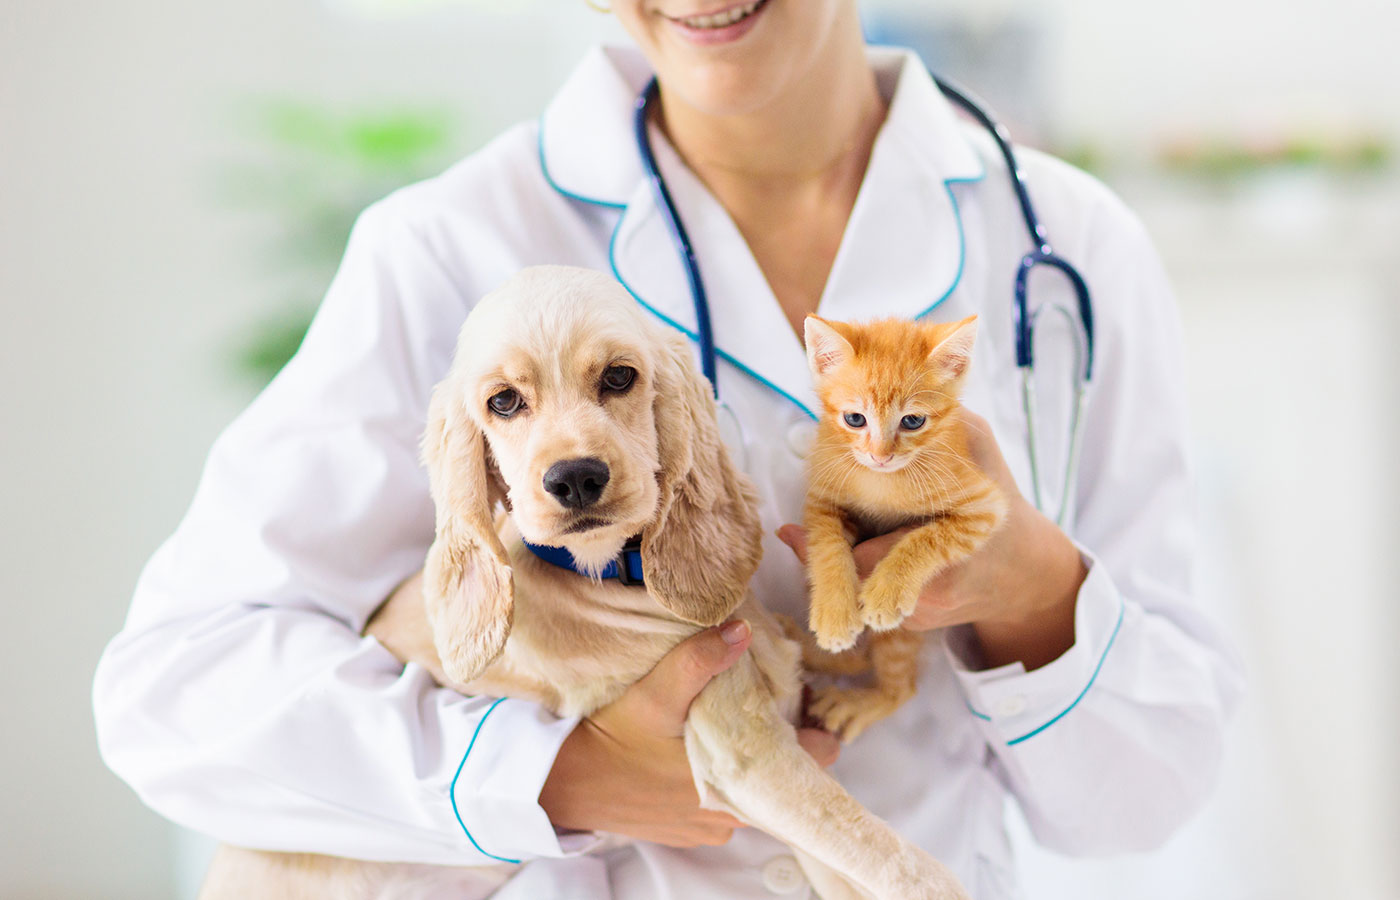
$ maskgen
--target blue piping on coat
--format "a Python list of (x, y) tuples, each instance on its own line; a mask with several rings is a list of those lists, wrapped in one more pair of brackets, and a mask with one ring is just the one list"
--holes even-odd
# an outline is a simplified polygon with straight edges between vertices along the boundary
[(544, 127), (543, 114), (541, 114), (537, 128), (537, 151), (541, 172), (548, 185), (558, 193), (570, 199), (589, 204), (620, 210), (626, 209), (627, 203), (617, 203), (600, 199), (587, 197), (569, 191), (556, 183), (548, 170), (543, 144)]
[(982, 172), (975, 177), (944, 179), (943, 184), (953, 209), (958, 226), (959, 242), (959, 257), (958, 268), (953, 281), (941, 297), (914, 318), (918, 319), (924, 317), (940, 306), (948, 299), (960, 283), (964, 272), (966, 257), (966, 241), (960, 209), (957, 199), (951, 188), (952, 184), (976, 184), (987, 178), (985, 166)]
[[(1068, 707), (1040, 726), (1025, 734), (1007, 741), (1007, 745), (1016, 745), (1044, 731), (1061, 719), (1080, 702), (1094, 684), (1121, 627), (1125, 611), (1125, 603), (1120, 595), (1120, 609), (1116, 623), (1100, 658), (1088, 682)], [(993, 721), (992, 717), (978, 711), (965, 699), (965, 704), (970, 712), (979, 719), (989, 722)]]
[(505, 858), (485, 851), (468, 830), (461, 816), (456, 800), (455, 791), (458, 780), (487, 718), (506, 698), (502, 697), (496, 700), (486, 711), (478, 722), (468, 746), (453, 778), (449, 790), (449, 795), (454, 815), (471, 844), (481, 853), (490, 858), (504, 863), (519, 864), (521, 860)]

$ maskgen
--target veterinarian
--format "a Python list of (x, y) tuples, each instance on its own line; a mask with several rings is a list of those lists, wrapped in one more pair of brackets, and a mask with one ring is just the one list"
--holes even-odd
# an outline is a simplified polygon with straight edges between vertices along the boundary
[[(1061, 529), (1032, 505), (1009, 284), (1028, 241), (1006, 168), (983, 130), (962, 121), (913, 54), (864, 46), (854, 0), (615, 0), (612, 9), (637, 46), (589, 52), (538, 119), (516, 127), (436, 179), (401, 190), (362, 214), (323, 306), (295, 360), (215, 444), (188, 516), (143, 572), (127, 622), (96, 671), (95, 706), (103, 757), (151, 806), (172, 820), (236, 845), (483, 868), (482, 896), (495, 889), (508, 862), (524, 864), (494, 897), (647, 900), (801, 896), (807, 889), (782, 844), (697, 806), (678, 732), (690, 699), (742, 652), (749, 637), (742, 622), (704, 632), (680, 646), (621, 700), (588, 721), (559, 720), (526, 701), (459, 697), (360, 633), (377, 606), (422, 566), (434, 516), (417, 448), (430, 390), (447, 369), (458, 328), (473, 302), (526, 264), (563, 262), (613, 273), (657, 319), (694, 336), (699, 326), (687, 274), (640, 161), (632, 113), (653, 72), (660, 92), (648, 125), (650, 141), (703, 273), (733, 449), (760, 491), (768, 544), (754, 587), (765, 604), (805, 621), (800, 515), (815, 403), (799, 334), (810, 311), (835, 319), (981, 316), (965, 404), (980, 416), (973, 453), (1015, 500), (1007, 525), (982, 552), (927, 585), (912, 625), (947, 630), (927, 647), (918, 697), (838, 754), (831, 738), (809, 730), (803, 740), (857, 798), (950, 866), (979, 900), (1019, 896), (1002, 814), (1010, 796), (1044, 846), (1075, 855), (1155, 848), (1205, 801), (1220, 762), (1224, 726), (1239, 688), (1235, 658), (1192, 594), (1193, 530), (1180, 327), (1163, 271), (1140, 224), (1104, 187), (1063, 163), (1022, 149), (1024, 175), (1058, 251), (1078, 266), (1095, 298), (1096, 370), (1085, 416), (1072, 523)], [(1048, 419), (1068, 408), (1069, 356), (1048, 350), (1041, 395)], [(893, 541), (883, 537), (858, 548), (867, 568)], [(598, 853), (603, 830), (640, 839)]]

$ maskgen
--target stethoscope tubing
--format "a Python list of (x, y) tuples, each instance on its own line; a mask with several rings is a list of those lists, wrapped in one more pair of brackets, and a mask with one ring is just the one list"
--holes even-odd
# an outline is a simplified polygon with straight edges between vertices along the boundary
[(1075, 294), (1086, 345), (1083, 362), (1083, 381), (1091, 381), (1094, 356), (1094, 319), (1087, 286), (1076, 268), (1053, 250), (1044, 226), (1035, 210), (1020, 163), (1015, 154), (1009, 132), (987, 112), (985, 105), (974, 99), (970, 93), (930, 73), (937, 87), (983, 127), (992, 138), (1007, 167), (1023, 220), (1035, 249), (1023, 257), (1018, 269), (1015, 286), (1016, 364), (1023, 369), (1033, 369), (1034, 348), (1033, 343), (1034, 319), (1028, 308), (1027, 293), (1028, 276), (1035, 267), (1042, 265), (1052, 266), (1067, 275)]
[(700, 346), (702, 370), (718, 400), (717, 357), (707, 296), (693, 247), (652, 151), (648, 128), (649, 109), (659, 96), (659, 84), (654, 76), (638, 98), (634, 120), (635, 137), (646, 173), (659, 200), (659, 208), (682, 255), (696, 313), (698, 342)]

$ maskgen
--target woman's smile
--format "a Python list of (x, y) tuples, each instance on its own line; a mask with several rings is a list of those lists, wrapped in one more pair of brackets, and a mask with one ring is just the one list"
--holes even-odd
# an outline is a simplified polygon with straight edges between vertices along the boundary
[(747, 2), (733, 4), (714, 11), (682, 16), (664, 15), (682, 37), (695, 44), (710, 45), (727, 43), (737, 40), (750, 31), (770, 0), (751, 0)]

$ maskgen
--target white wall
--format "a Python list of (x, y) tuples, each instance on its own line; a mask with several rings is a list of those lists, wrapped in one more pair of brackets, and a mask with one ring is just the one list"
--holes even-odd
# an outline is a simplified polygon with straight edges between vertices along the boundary
[[(606, 22), (576, 0), (448, 5), (424, 18), (347, 19), (310, 0), (172, 4), (150, 0), (5, 0), (0, 9), (0, 338), (0, 546), (5, 547), (0, 576), (15, 630), (0, 657), (7, 723), (0, 754), (0, 894), (8, 898), (173, 897), (170, 830), (99, 764), (86, 700), (95, 657), (119, 624), (140, 565), (183, 513), (211, 438), (248, 398), (225, 372), (229, 335), (269, 303), (269, 282), (249, 265), (250, 235), (260, 223), (225, 213), (213, 197), (215, 172), (241, 144), (233, 113), (248, 94), (304, 95), (335, 104), (373, 99), (443, 102), (465, 110), (482, 136), (533, 112)], [(1183, 289), (1203, 445), (1215, 453), (1212, 506), (1222, 516), (1217, 562), (1240, 587), (1235, 615), (1259, 677), (1215, 834), (1262, 834), (1235, 846), (1241, 866), (1210, 856), (1197, 835), (1184, 876), (1226, 869), (1245, 884), (1268, 867), (1299, 874), (1268, 891), (1188, 895), (1238, 898), (1324, 896), (1395, 900), (1400, 882), (1384, 855), (1395, 843), (1395, 671), (1384, 636), (1395, 634), (1395, 565), (1394, 476), (1381, 476), (1396, 448), (1395, 396), (1356, 393), (1356, 386), (1397, 381), (1389, 366), (1397, 296), (1385, 254), (1339, 257), (1330, 243), (1282, 243), (1280, 252), (1206, 258), (1201, 247), (1236, 247), (1192, 218), (1212, 197), (1175, 204), (1144, 195)], [(1287, 118), (1324, 107), (1400, 134), (1400, 77), (1388, 54), (1400, 9), (1344, 0), (1284, 10), (1245, 0), (1215, 2), (1208, 30), (1204, 0), (1166, 7), (1079, 0), (1053, 8), (1055, 109), (1063, 128), (1136, 147), (1180, 123), (1229, 124), (1244, 114)], [(1041, 889), (1085, 897), (1084, 884), (1106, 886), (1100, 896), (1146, 896), (1123, 889), (1144, 870), (1133, 860), (1125, 874), (1037, 861)], [(1269, 270), (1281, 258), (1328, 258), (1327, 264)], [(1294, 389), (1294, 374), (1309, 361), (1323, 370)], [(1335, 476), (1320, 494), (1312, 478), (1320, 469)], [(1370, 232), (1395, 242), (1383, 221)]]
[(1310, 126), (1372, 128), (1400, 137), (1400, 84), (1395, 56), (1395, 36), (1400, 33), (1400, 4), (1359, 0), (1296, 0), (1287, 3), (1262, 0), (1177, 0), (1168, 4), (1111, 0), (865, 0), (865, 8), (961, 16), (990, 25), (1006, 17), (1023, 17), (1042, 23), (1052, 36), (1049, 101), (1057, 134), (1101, 141), (1111, 148), (1146, 149), (1151, 139), (1194, 132), (1259, 133)]

